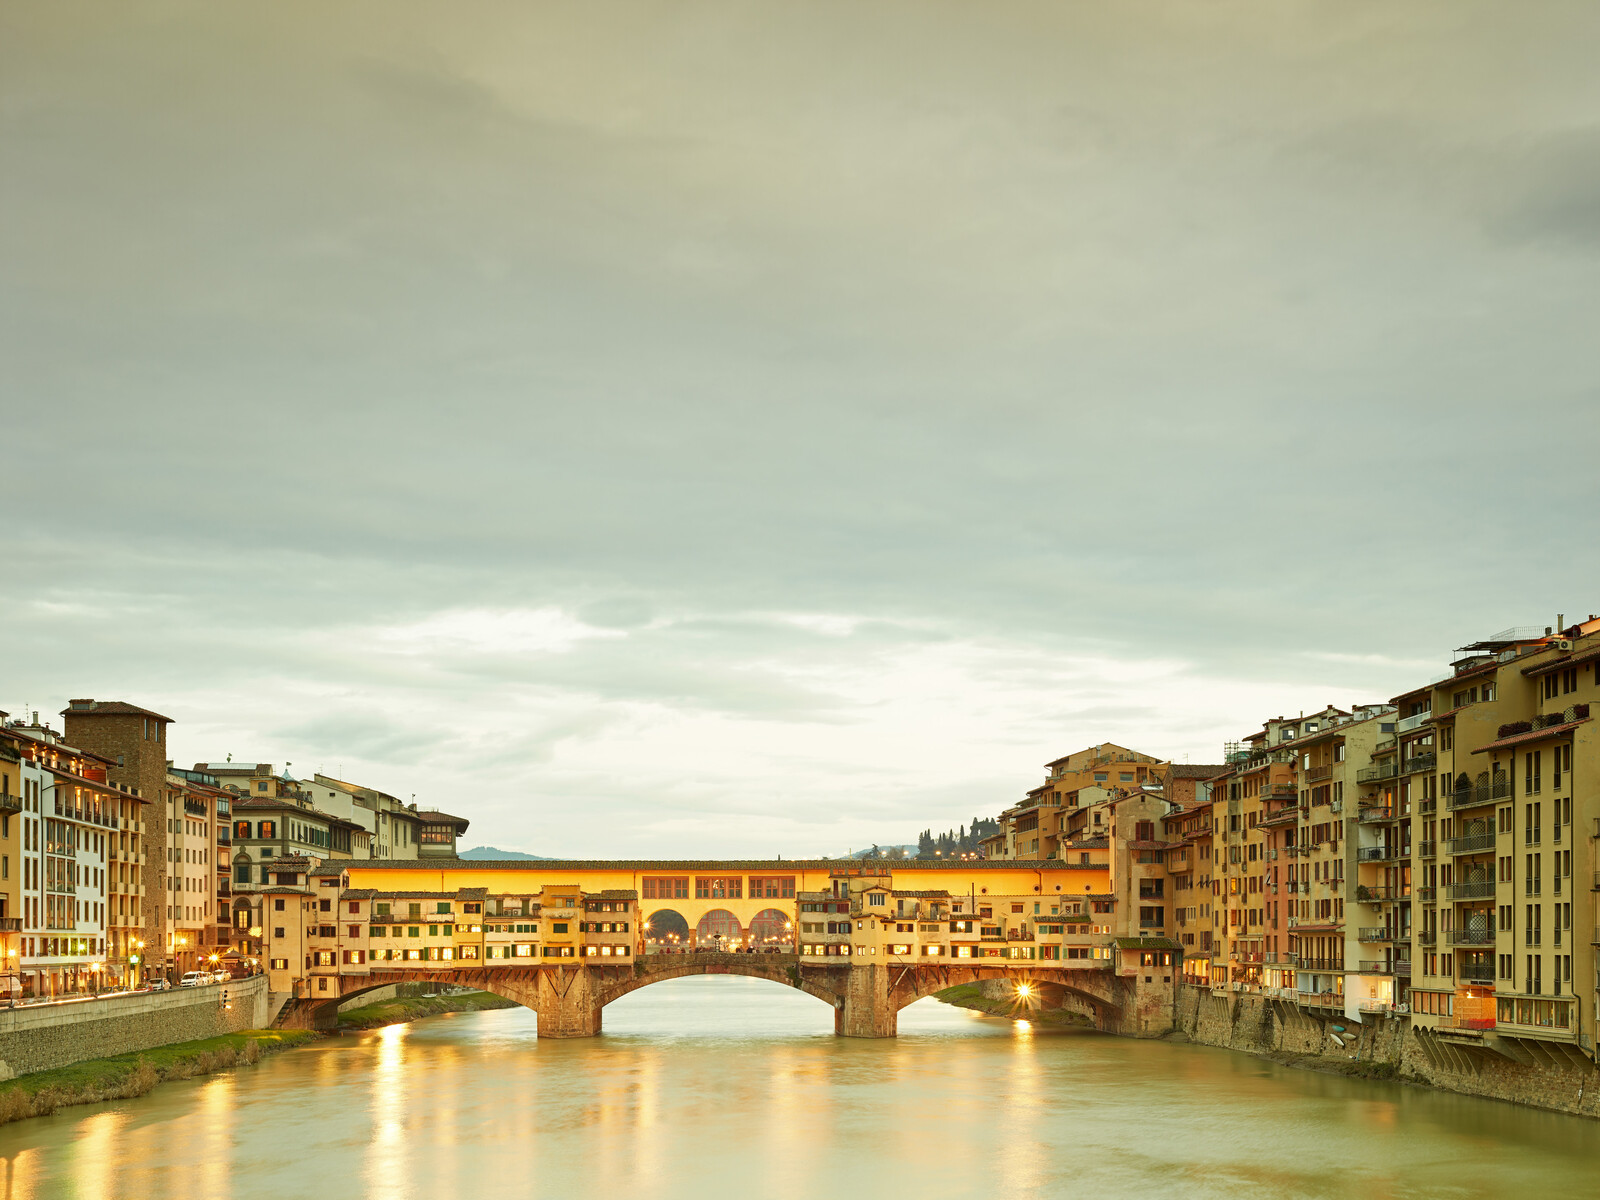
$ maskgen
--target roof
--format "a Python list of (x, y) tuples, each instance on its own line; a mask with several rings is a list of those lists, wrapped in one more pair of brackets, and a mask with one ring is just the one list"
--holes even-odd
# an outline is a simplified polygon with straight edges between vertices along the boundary
[(1174, 764), (1169, 767), (1168, 776), (1174, 779), (1209, 779), (1224, 774), (1229, 770), (1229, 766), (1225, 764)]
[(457, 826), (459, 831), (464, 831), (470, 824), (468, 819), (455, 816), (435, 810), (418, 811), (414, 815), (425, 823), (440, 824), (453, 824)]
[(1119, 937), (1112, 939), (1112, 944), (1118, 949), (1127, 950), (1162, 949), (1181, 950), (1182, 948), (1175, 940), (1164, 937)]
[(892, 890), (891, 896), (899, 898), (912, 898), (949, 899), (950, 893), (945, 890)]
[(1161, 850), (1178, 847), (1184, 844), (1180, 841), (1160, 841), (1148, 840), (1131, 840), (1127, 842), (1128, 848), (1133, 849), (1152, 850), (1150, 849)]
[[(433, 871), (542, 871), (557, 872), (634, 870), (641, 871), (774, 872), (803, 870), (824, 871), (845, 871), (860, 864), (848, 859), (788, 860), (557, 860), (465, 859), (442, 856), (405, 860), (339, 860), (346, 869)], [(1054, 860), (969, 860), (909, 859), (893, 863), (896, 870), (909, 872), (954, 871), (1047, 870), (1051, 871), (1104, 870), (1103, 866), (1082, 865)], [(888, 865), (889, 860), (874, 860), (872, 873), (860, 878), (878, 878), (877, 866)]]
[(1600, 659), (1600, 647), (1580, 653), (1562, 656), (1545, 663), (1523, 668), (1522, 674), (1531, 677), (1541, 676), (1560, 670)]
[(347, 899), (351, 900), (368, 899), (375, 897), (378, 893), (372, 889), (344, 889), (340, 895), (340, 899)]
[(121, 701), (97, 701), (92, 699), (70, 699), (68, 708), (61, 711), (61, 716), (108, 716), (121, 715), (146, 717), (168, 723), (172, 723), (173, 719), (153, 711)]
[(594, 893), (584, 893), (585, 899), (618, 900), (639, 900), (639, 894), (637, 890), (627, 889), (607, 889)]
[(259, 860), (262, 864), (275, 869), (283, 868), (297, 870), (301, 872), (308, 872), (312, 866), (312, 861), (304, 856), (296, 855), (267, 858)]
[(1585, 717), (1567, 722), (1509, 736), (1487, 744), (1471, 752), (1479, 754), (1563, 734), (1592, 719)]
[(487, 899), (488, 891), (487, 887), (469, 887), (458, 889), (457, 898), (463, 901), (481, 901)]

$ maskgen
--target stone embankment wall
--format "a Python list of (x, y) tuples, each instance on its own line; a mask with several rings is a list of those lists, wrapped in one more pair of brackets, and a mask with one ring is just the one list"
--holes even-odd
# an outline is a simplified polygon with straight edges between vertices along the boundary
[(1183, 984), (1177, 999), (1177, 1029), (1196, 1043), (1238, 1050), (1310, 1067), (1322, 1067), (1342, 1073), (1400, 1080), (1473, 1096), (1505, 1100), (1539, 1108), (1600, 1117), (1600, 1071), (1577, 1055), (1523, 1047), (1515, 1039), (1487, 1038), (1482, 1045), (1446, 1043), (1424, 1031), (1412, 1031), (1409, 1017), (1368, 1018), (1360, 1024), (1335, 1011), (1319, 1017), (1290, 1001), (1249, 994), (1213, 994), (1209, 989)]
[(66, 1066), (84, 1060), (132, 1053), (156, 1047), (267, 1026), (267, 977), (258, 976), (228, 983), (154, 993), (117, 994), (98, 999), (0, 1009), (0, 1079)]

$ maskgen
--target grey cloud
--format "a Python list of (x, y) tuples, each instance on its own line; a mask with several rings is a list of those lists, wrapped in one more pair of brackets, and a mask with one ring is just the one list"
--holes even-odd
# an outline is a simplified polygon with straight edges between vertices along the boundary
[[(1416, 673), (1394, 662), (1438, 655), (1486, 629), (1592, 608), (1593, 572), (1569, 547), (1594, 540), (1595, 152), (1591, 6), (1305, 5), (1263, 24), (1258, 6), (919, 6), (917, 13), (767, 7), (600, 11), (478, 5), (237, 8), (174, 2), (159, 7), (8, 5), (0, 86), (0, 381), (13, 443), (0, 606), (27, 626), (30, 652), (8, 689), (81, 694), (66, 676), (197, 710), (234, 707), (281, 759), (298, 743), (404, 757), (414, 709), (456, 712), (441, 736), (470, 745), (474, 704), (527, 705), (526, 743), (496, 725), (487, 773), (508, 815), (520, 811), (513, 758), (526, 753), (559, 797), (613, 786), (570, 760), (644, 736), (626, 712), (734, 721), (751, 740), (784, 727), (802, 748), (880, 718), (839, 682), (927, 647), (970, 647), (975, 687), (1034, 691), (1053, 729), (1126, 724), (1202, 756), (1214, 720), (1255, 721), (1253, 711), (1191, 716), (1125, 682), (1072, 674), (1073, 656), (1183, 663), (1184, 676), (1279, 687), (1294, 705), (1397, 689)], [(547, 607), (626, 636), (555, 655), (373, 654), (361, 636), (452, 609)], [(819, 794), (856, 765), (773, 751), (767, 761)], [(887, 763), (862, 805), (930, 803)], [(777, 613), (836, 614), (859, 622), (843, 639), (782, 623)], [(960, 773), (953, 810), (1007, 778), (987, 765)], [(682, 805), (730, 803), (743, 782), (719, 778)], [(1485, 570), (1511, 550), (1538, 571)], [(1306, 661), (1305, 648), (1382, 661)]]

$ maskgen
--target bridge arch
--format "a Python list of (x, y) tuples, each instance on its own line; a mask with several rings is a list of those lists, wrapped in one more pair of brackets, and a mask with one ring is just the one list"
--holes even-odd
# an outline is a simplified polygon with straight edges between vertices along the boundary
[(811, 995), (837, 1011), (845, 1002), (842, 993), (829, 986), (830, 981), (809, 977), (811, 973), (800, 971), (791, 955), (738, 954), (718, 952), (697, 952), (681, 955), (650, 955), (638, 961), (631, 976), (606, 982), (596, 990), (594, 997), (596, 1007), (601, 1008), (632, 992), (656, 983), (699, 975), (727, 975), (761, 979)]
[(659, 908), (645, 918), (642, 929), (647, 944), (668, 947), (688, 947), (693, 943), (689, 924), (682, 914), (671, 908)]
[(701, 917), (695, 929), (694, 945), (698, 949), (707, 950), (736, 949), (744, 944), (745, 929), (736, 915), (725, 909), (711, 909)]
[(758, 912), (751, 920), (748, 928), (749, 944), (756, 950), (774, 949), (780, 947), (791, 948), (794, 942), (793, 922), (789, 915), (777, 909), (769, 908)]
[(1121, 988), (1112, 972), (1052, 970), (1023, 974), (1005, 967), (972, 966), (907, 971), (900, 982), (891, 978), (890, 1001), (896, 1011), (920, 1000), (961, 984), (979, 982), (989, 979), (1004, 979), (1015, 984), (1026, 984), (1035, 990), (1034, 997), (1067, 994), (1089, 1006), (1098, 1027), (1105, 1029), (1117, 1023), (1123, 1008)]

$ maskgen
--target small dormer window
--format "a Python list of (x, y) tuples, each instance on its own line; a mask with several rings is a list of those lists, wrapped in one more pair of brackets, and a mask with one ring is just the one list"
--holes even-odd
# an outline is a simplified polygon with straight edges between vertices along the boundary
[(870, 892), (868, 895), (868, 904), (871, 906), (884, 906), (886, 899), (885, 894), (880, 892)]

